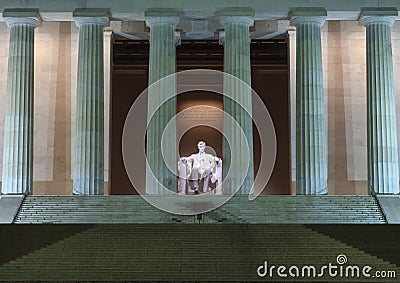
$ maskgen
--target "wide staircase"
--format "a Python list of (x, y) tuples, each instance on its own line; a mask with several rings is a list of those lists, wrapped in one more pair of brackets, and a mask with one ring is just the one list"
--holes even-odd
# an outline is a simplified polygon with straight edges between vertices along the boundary
[[(362, 223), (379, 224), (385, 223), (385, 218), (375, 198), (371, 196), (262, 196), (253, 201), (244, 196), (235, 196), (222, 206), (201, 215), (186, 216), (170, 214), (155, 208), (139, 196), (27, 196), (23, 201), (13, 221), (20, 224), (35, 223), (42, 225), (0, 225), (0, 281), (161, 281), (185, 282), (222, 281), (267, 281), (362, 282), (398, 282), (400, 261), (400, 247), (398, 243), (400, 227), (391, 225), (354, 225)], [(257, 269), (267, 261), (268, 271), (265, 277), (258, 276)], [(285, 266), (285, 278), (277, 274), (277, 267), (281, 265)], [(175, 196), (162, 198), (166, 202), (178, 203)], [(363, 266), (371, 266), (368, 278), (362, 272)], [(332, 276), (324, 266), (335, 265)], [(335, 223), (344, 223), (353, 225), (332, 225)], [(329, 223), (330, 225), (314, 225), (318, 223)], [(386, 278), (378, 278), (381, 274)], [(271, 273), (271, 266), (275, 266)]]
[[(250, 202), (247, 196), (235, 196), (222, 206), (206, 213), (196, 216), (185, 216), (172, 214), (159, 210), (148, 203), (139, 196), (26, 196), (14, 220), (15, 223), (198, 223), (222, 223), (277, 224), (282, 223), (289, 224), (338, 223), (357, 224), (368, 223), (380, 224), (385, 223), (385, 218), (376, 199), (372, 196), (261, 196)], [(179, 196), (163, 197), (164, 201), (173, 203)]]
[[(350, 281), (365, 282), (398, 282), (394, 275), (400, 276), (400, 269), (396, 265), (301, 225), (202, 224), (97, 224), (95, 225), (38, 225), (33, 226), (19, 225), (0, 227), (0, 250), (5, 251), (14, 250), (15, 258), (4, 258), (8, 253), (0, 253), (0, 281), (24, 281), (29, 280), (54, 281), (58, 280), (79, 281), (115, 280), (122, 281), (172, 281), (176, 282), (201, 281), (285, 281), (346, 282)], [(280, 277), (275, 270), (261, 278), (257, 273), (257, 268), (266, 262), (268, 267), (283, 265), (287, 268), (284, 273), (288, 277)], [(330, 276), (327, 269), (321, 267), (328, 264), (336, 265), (336, 276)], [(365, 277), (362, 273), (362, 268), (367, 265), (373, 268), (367, 273), (372, 277)], [(358, 266), (360, 273), (350, 271), (347, 266)], [(376, 271), (386, 274), (386, 278), (376, 278)], [(294, 267), (290, 275), (288, 269), (295, 265), (299, 271), (298, 277)], [(315, 266), (315, 270), (302, 269), (304, 266)], [(30, 227), (41, 227), (30, 232)]]

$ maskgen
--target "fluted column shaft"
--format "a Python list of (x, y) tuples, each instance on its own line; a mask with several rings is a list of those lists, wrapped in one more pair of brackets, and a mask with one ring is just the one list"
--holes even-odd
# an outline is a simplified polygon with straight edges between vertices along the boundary
[[(169, 164), (175, 167), (177, 163), (177, 156), (176, 125), (174, 120), (170, 121), (176, 114), (176, 96), (174, 95), (176, 87), (173, 80), (167, 80), (157, 81), (171, 74), (175, 73), (176, 65), (175, 27), (179, 20), (179, 17), (169, 16), (151, 16), (146, 18), (146, 22), (150, 29), (149, 71), (149, 79), (148, 106), (148, 110), (147, 147), (147, 159), (148, 165), (146, 169), (146, 193), (151, 194), (165, 194), (170, 192), (162, 187), (169, 189), (172, 193), (177, 191), (177, 176), (166, 166), (166, 160), (169, 160)], [(167, 148), (162, 149), (161, 139)], [(163, 132), (169, 122), (168, 132)]]
[(317, 16), (293, 16), (290, 23), (296, 27), (296, 188), (297, 194), (315, 195), (327, 193), (327, 147), (326, 126), (324, 108), (323, 79), (322, 68), (321, 39), (320, 27), (324, 23), (325, 17)]
[(2, 182), (2, 194), (17, 194), (32, 193), (33, 175), (33, 117), (34, 83), (34, 30), (39, 22), (36, 11), (31, 17), (18, 18), (20, 17), (9, 17), (8, 19), (6, 10), (3, 15), (6, 19), (6, 22), (10, 29), (10, 39), (8, 65), (7, 92), (5, 116)]
[[(244, 16), (222, 16), (221, 21), (225, 28), (224, 49), (224, 72), (234, 76), (248, 85), (242, 85), (229, 79), (224, 81), (224, 92), (229, 94), (230, 97), (224, 96), (223, 101), (224, 111), (232, 116), (236, 121), (240, 127), (236, 126), (225, 117), (223, 126), (225, 138), (223, 144), (223, 151), (224, 165), (223, 172), (225, 178), (229, 169), (231, 172), (231, 178), (226, 180), (223, 188), (224, 192), (229, 194), (234, 192), (238, 188), (237, 194), (247, 194), (252, 193), (254, 181), (253, 140), (252, 117), (251, 76), (250, 51), (250, 40), (249, 27), (253, 25), (254, 21), (254, 17)], [(238, 152), (231, 152), (231, 148), (242, 148), (247, 146), (249, 151), (241, 150)], [(240, 155), (237, 162), (231, 162), (231, 154)], [(242, 184), (240, 184), (240, 178), (241, 172), (247, 172)], [(240, 138), (240, 128), (243, 130), (247, 142)], [(248, 159), (242, 155), (249, 154)], [(243, 160), (249, 160), (249, 162), (243, 162)], [(231, 142), (229, 147), (228, 140)]]
[(398, 154), (395, 101), (394, 92), (393, 69), (391, 35), (391, 27), (394, 22), (394, 17), (372, 16), (367, 16), (362, 18), (361, 22), (366, 26), (367, 96), (367, 137), (368, 159), (368, 183), (370, 192), (374, 191), (379, 194), (388, 194), (399, 193), (399, 179)]
[(81, 15), (74, 18), (79, 29), (78, 69), (77, 82), (76, 121), (74, 149), (73, 178), (73, 193), (84, 195), (100, 195), (104, 194), (104, 81), (103, 28), (108, 22), (108, 17), (86, 17)]

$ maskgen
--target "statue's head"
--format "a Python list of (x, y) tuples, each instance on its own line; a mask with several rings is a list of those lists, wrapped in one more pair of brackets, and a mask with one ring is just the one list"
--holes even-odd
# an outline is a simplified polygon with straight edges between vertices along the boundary
[(203, 141), (199, 141), (197, 145), (200, 152), (204, 152), (206, 147), (206, 143)]

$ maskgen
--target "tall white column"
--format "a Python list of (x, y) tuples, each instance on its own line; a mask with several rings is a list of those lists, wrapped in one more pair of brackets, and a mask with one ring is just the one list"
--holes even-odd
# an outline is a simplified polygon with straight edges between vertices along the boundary
[(84, 195), (100, 195), (104, 194), (104, 82), (103, 27), (109, 23), (109, 11), (96, 9), (76, 9), (74, 13), (75, 22), (79, 28), (79, 38), (78, 61), (76, 113), (76, 123), (74, 149), (73, 178), (73, 193)]
[[(175, 193), (177, 189), (177, 177), (166, 165), (165, 160), (169, 160), (171, 165), (175, 167), (177, 163), (177, 157), (176, 126), (174, 122), (170, 123), (169, 132), (163, 132), (167, 124), (176, 114), (176, 99), (175, 94), (176, 86), (173, 80), (163, 81), (160, 84), (155, 82), (175, 72), (176, 65), (175, 28), (179, 21), (178, 13), (171, 11), (167, 12), (163, 11), (152, 10), (146, 12), (146, 23), (150, 28), (149, 74), (149, 86), (155, 83), (149, 90), (148, 95), (148, 110), (147, 147), (146, 189), (146, 193), (151, 194), (166, 194), (170, 191), (161, 189), (164, 187)], [(161, 142), (162, 138), (166, 147), (162, 153)], [(167, 99), (163, 105), (162, 102)]]
[[(230, 94), (230, 98), (223, 96), (224, 111), (231, 115), (236, 121), (240, 127), (236, 127), (233, 123), (224, 117), (224, 122), (223, 129), (227, 139), (223, 141), (224, 177), (228, 176), (226, 171), (231, 170), (231, 177), (226, 180), (224, 184), (224, 193), (232, 193), (238, 188), (237, 194), (247, 194), (252, 193), (254, 181), (253, 140), (252, 117), (251, 76), (250, 51), (250, 40), (249, 27), (254, 24), (254, 11), (237, 11), (222, 12), (221, 21), (225, 28), (224, 39), (224, 72), (233, 75), (247, 84), (247, 87), (234, 82), (225, 80), (224, 85), (224, 91)], [(248, 146), (248, 151), (231, 152), (231, 148), (242, 148)], [(231, 162), (231, 154), (239, 155), (238, 162)], [(247, 172), (242, 184), (237, 176), (240, 176), (242, 172)], [(247, 142), (240, 138), (240, 128), (242, 129), (247, 140)], [(242, 155), (250, 153), (248, 159)], [(229, 140), (231, 146), (229, 146), (227, 140)], [(249, 162), (243, 162), (243, 160), (249, 160)]]
[(6, 10), (2, 13), (10, 30), (10, 39), (8, 65), (7, 90), (5, 116), (2, 183), (2, 194), (17, 194), (32, 193), (33, 175), (33, 110), (34, 88), (34, 29), (39, 23), (39, 16), (37, 10), (32, 9)]
[(104, 165), (105, 191), (105, 195), (108, 195), (110, 191), (110, 185), (109, 181), (110, 177), (109, 167), (110, 147), (110, 133), (109, 129), (110, 113), (111, 84), (111, 75), (112, 67), (111, 69), (112, 55), (113, 36), (111, 30), (105, 30), (104, 33), (104, 115), (105, 113), (104, 121), (105, 125), (104, 132)]
[(296, 190), (297, 194), (315, 195), (327, 193), (327, 145), (326, 126), (324, 108), (322, 62), (321, 39), (321, 33), (320, 28), (325, 21), (326, 11), (322, 10), (313, 9), (311, 10), (296, 10), (292, 12), (291, 22), (296, 28)]
[(367, 84), (367, 137), (368, 159), (368, 183), (370, 192), (374, 191), (379, 194), (395, 194), (399, 193), (399, 175), (395, 103), (394, 90), (391, 33), (391, 28), (398, 13), (398, 10), (364, 10), (361, 22), (366, 28)]

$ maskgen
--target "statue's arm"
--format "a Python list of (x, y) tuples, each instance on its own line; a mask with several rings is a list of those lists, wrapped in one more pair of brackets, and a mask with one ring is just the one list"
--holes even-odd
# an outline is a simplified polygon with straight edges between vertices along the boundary
[(191, 174), (193, 162), (193, 157), (191, 156), (187, 157), (182, 157), (179, 159), (179, 163), (180, 162), (185, 165), (186, 171), (186, 177), (189, 177)]
[(193, 162), (193, 158), (192, 155), (188, 157), (180, 157), (179, 161), (188, 163), (188, 162), (192, 163)]

